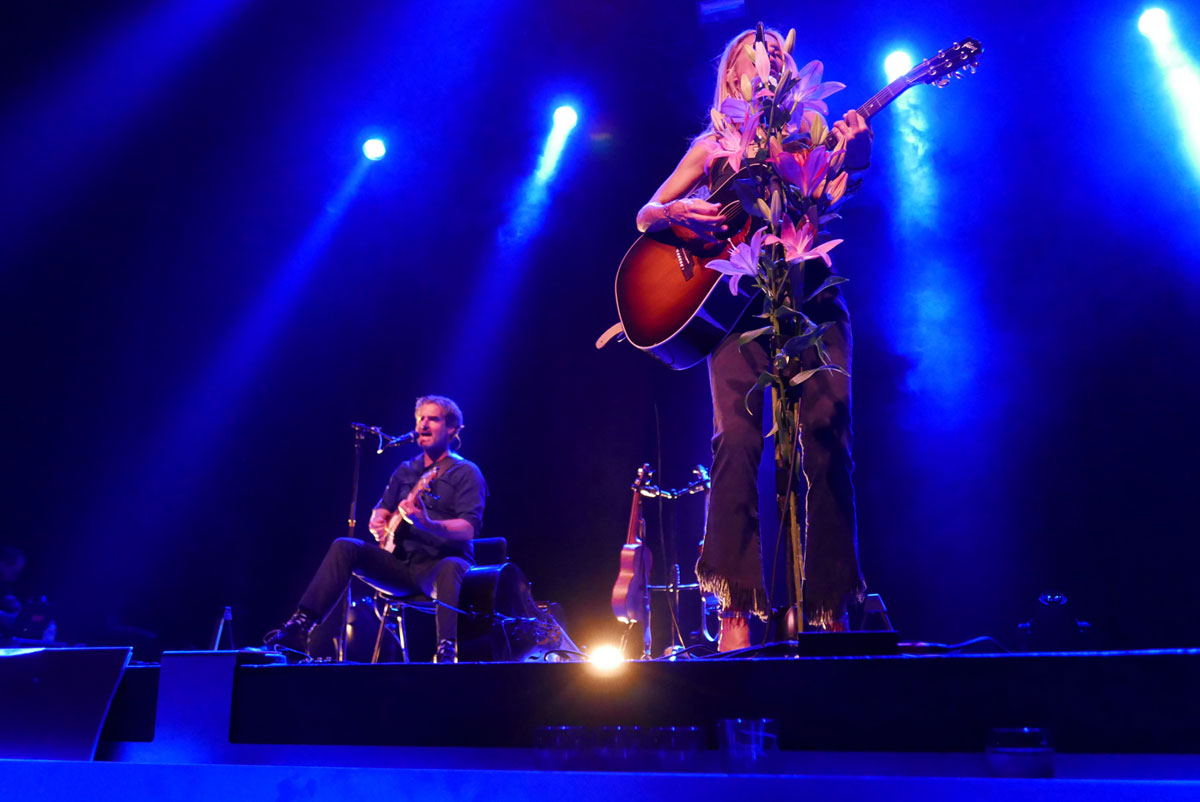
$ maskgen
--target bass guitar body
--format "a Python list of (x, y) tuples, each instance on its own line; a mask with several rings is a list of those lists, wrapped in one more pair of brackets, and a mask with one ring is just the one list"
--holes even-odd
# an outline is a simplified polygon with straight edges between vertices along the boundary
[(734, 297), (720, 282), (722, 274), (706, 265), (716, 259), (727, 259), (735, 246), (744, 242), (750, 230), (752, 219), (742, 209), (734, 190), (734, 181), (749, 176), (751, 171), (763, 168), (755, 165), (744, 169), (728, 179), (711, 194), (708, 200), (721, 206), (731, 233), (724, 239), (713, 242), (701, 239), (688, 229), (675, 227), (642, 235), (628, 250), (618, 269), (615, 281), (616, 305), (624, 333), (629, 342), (675, 370), (687, 369), (704, 360), (731, 331), (758, 293), (745, 287)]

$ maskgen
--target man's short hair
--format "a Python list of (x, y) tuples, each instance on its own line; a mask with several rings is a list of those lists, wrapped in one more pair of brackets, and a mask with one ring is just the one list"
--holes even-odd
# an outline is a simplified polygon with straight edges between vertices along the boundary
[(439, 395), (426, 395), (418, 398), (414, 408), (414, 415), (425, 404), (434, 404), (440, 408), (449, 426), (458, 429), (463, 426), (463, 414), (457, 403), (448, 397)]

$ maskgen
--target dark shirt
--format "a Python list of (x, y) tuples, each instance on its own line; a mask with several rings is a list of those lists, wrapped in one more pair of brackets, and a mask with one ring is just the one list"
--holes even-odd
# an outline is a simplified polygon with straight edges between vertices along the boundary
[[(429, 517), (433, 520), (464, 519), (473, 525), (475, 537), (480, 533), (487, 491), (486, 484), (478, 467), (473, 463), (451, 452), (438, 461), (439, 475), (430, 485), (429, 492), (422, 495)], [(396, 555), (403, 558), (436, 559), (449, 556), (461, 557), (473, 563), (473, 549), (470, 541), (456, 541), (416, 530), (407, 523), (402, 523), (396, 533), (397, 545)], [(423, 453), (398, 465), (376, 507), (394, 512), (427, 470)]]

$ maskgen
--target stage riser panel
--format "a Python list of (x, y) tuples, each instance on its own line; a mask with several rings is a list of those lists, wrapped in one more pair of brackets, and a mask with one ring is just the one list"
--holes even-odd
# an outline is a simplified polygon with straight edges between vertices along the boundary
[[(627, 664), (620, 673), (604, 677), (582, 664), (533, 664), (240, 666), (235, 672), (230, 740), (234, 743), (486, 747), (533, 748), (546, 726), (700, 726), (709, 734), (709, 747), (716, 747), (716, 721), (727, 718), (773, 718), (779, 722), (781, 747), (796, 750), (983, 752), (992, 727), (1043, 727), (1058, 753), (1200, 754), (1200, 729), (1194, 726), (1200, 693), (1193, 679), (1200, 669), (1200, 651), (1174, 650), (1157, 652), (974, 656), (829, 658)], [(109, 740), (138, 740), (153, 720), (153, 699), (119, 693), (103, 737)], [(130, 678), (153, 667), (129, 669), (126, 680), (151, 688), (150, 678)]]

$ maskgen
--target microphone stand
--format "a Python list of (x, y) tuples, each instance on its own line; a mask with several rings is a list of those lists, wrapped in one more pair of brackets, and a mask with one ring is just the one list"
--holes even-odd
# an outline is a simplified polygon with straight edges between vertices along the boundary
[[(350, 424), (355, 436), (351, 495), (348, 519), (348, 537), (352, 538), (356, 537), (357, 504), (359, 493), (361, 463), (363, 442), (368, 433), (376, 435), (379, 441), (376, 453), (381, 454), (385, 449), (411, 440), (411, 433), (397, 437), (388, 435), (375, 426), (354, 422)], [(349, 611), (353, 603), (352, 582), (347, 584), (339, 639), (337, 639), (336, 650), (338, 662), (345, 662), (349, 633)]]

